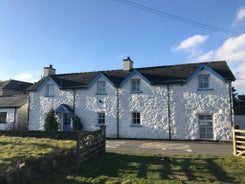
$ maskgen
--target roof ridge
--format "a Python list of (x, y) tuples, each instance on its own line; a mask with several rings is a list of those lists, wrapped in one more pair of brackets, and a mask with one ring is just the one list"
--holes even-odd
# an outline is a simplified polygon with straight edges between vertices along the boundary
[[(172, 67), (181, 66), (192, 65), (196, 65), (212, 63), (225, 62), (225, 60), (219, 60), (221, 61), (216, 61), (200, 62), (196, 62), (181, 64), (174, 64), (166, 65), (162, 65), (147, 67), (142, 67), (132, 68), (132, 70), (143, 69), (150, 69), (157, 68)], [(68, 73), (64, 73), (52, 75), (50, 76), (63, 76), (72, 75), (87, 74), (91, 73), (108, 72), (112, 72), (125, 71), (122, 69), (113, 69), (109, 70), (102, 70), (94, 71), (80, 72)]]
[(195, 65), (206, 64), (210, 63), (214, 63), (225, 62), (225, 60), (221, 60), (219, 61), (215, 61), (201, 62), (196, 62), (181, 64), (177, 64), (163, 65), (148, 67), (132, 68), (135, 69), (148, 69), (157, 68), (172, 67), (180, 66)]

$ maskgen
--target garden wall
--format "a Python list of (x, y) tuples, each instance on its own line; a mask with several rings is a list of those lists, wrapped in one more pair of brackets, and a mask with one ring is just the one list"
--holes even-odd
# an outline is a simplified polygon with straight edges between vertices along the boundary
[(6, 181), (3, 183), (16, 183), (21, 184), (32, 183), (32, 181), (40, 177), (44, 177), (49, 174), (56, 169), (62, 167), (66, 167), (69, 165), (75, 165), (80, 164), (91, 158), (99, 155), (105, 153), (105, 128), (101, 127), (99, 130), (92, 132), (53, 132), (54, 135), (51, 135), (51, 132), (41, 132), (33, 131), (29, 132), (11, 131), (5, 132), (1, 130), (0, 135), (10, 136), (33, 137), (46, 138), (53, 138), (58, 139), (58, 137), (62, 139), (77, 139), (77, 144), (76, 148), (70, 150), (63, 153), (58, 153), (60, 154), (55, 153), (51, 155), (45, 155), (40, 157), (36, 159), (20, 160), (17, 163), (15, 168), (10, 171), (6, 174), (6, 178), (0, 178), (0, 181)]

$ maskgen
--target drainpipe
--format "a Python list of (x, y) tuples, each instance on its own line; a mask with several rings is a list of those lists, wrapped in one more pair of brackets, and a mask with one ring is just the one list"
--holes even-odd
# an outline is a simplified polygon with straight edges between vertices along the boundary
[(30, 116), (29, 118), (30, 114), (30, 93), (29, 91), (28, 98), (28, 102), (27, 100), (28, 105), (27, 114), (27, 130), (29, 130), (29, 124)]
[(73, 88), (73, 112), (75, 116), (75, 108), (76, 96), (75, 98), (76, 94), (75, 88)]
[(116, 114), (117, 128), (117, 139), (119, 139), (119, 89), (120, 88), (116, 87), (116, 102), (117, 100), (116, 109)]
[(168, 128), (169, 132), (169, 139), (171, 139), (171, 119), (170, 115), (171, 117), (170, 108), (170, 93), (169, 84), (167, 84), (167, 103), (168, 117), (168, 126), (169, 130)]
[(15, 106), (14, 116), (13, 129), (14, 130), (15, 130), (16, 122), (17, 108)]
[(232, 127), (235, 126), (233, 120), (234, 117), (232, 116), (234, 115), (233, 110), (233, 103), (232, 90), (232, 86), (230, 81), (229, 83), (229, 93), (230, 107), (230, 115), (231, 125)]

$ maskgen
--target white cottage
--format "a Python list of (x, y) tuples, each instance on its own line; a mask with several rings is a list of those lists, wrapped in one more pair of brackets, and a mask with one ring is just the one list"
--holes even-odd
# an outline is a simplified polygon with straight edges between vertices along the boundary
[(80, 117), (84, 126), (84, 130), (93, 130), (102, 124), (106, 126), (106, 136), (112, 138), (166, 139), (195, 140), (199, 139), (206, 140), (231, 140), (231, 126), (233, 122), (233, 114), (231, 88), (231, 82), (235, 80), (234, 76), (225, 61), (186, 64), (140, 68), (133, 68), (133, 62), (129, 57), (123, 60), (124, 66), (122, 70), (117, 70), (64, 74), (55, 74), (55, 70), (52, 66), (44, 68), (44, 77), (38, 82), (29, 88), (30, 96), (29, 119), (29, 130), (43, 130), (44, 122), (47, 113), (52, 108), (56, 111), (59, 116), (60, 126), (60, 131), (66, 131), (71, 129), (72, 125), (71, 115), (76, 115)]

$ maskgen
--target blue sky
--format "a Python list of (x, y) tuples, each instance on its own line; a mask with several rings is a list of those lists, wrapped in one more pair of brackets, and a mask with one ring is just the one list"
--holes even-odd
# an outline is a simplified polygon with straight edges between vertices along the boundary
[(166, 13), (226, 30), (236, 34), (229, 34), (224, 31), (211, 30), (195, 26), (179, 21), (174, 20), (173, 17), (168, 17), (121, 3), (126, 1), (106, 0), (0, 0), (0, 80), (16, 79), (26, 81), (38, 81), (43, 73), (43, 67), (52, 64), (58, 73), (68, 73), (117, 69), (122, 69), (122, 60), (129, 55), (134, 62), (134, 67), (142, 67), (177, 64), (206, 61), (227, 60), (230, 67), (238, 80), (233, 84), (239, 93), (245, 94), (245, 0), (239, 0), (158, 0), (129, 0), (133, 2)]

